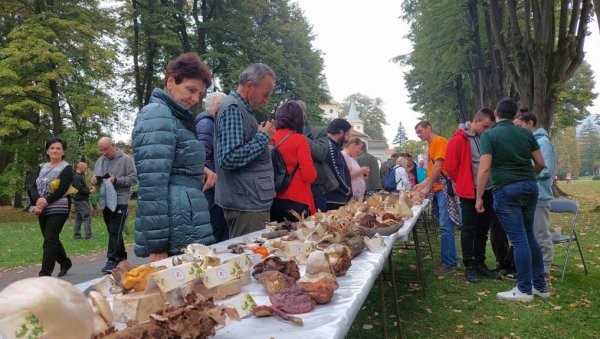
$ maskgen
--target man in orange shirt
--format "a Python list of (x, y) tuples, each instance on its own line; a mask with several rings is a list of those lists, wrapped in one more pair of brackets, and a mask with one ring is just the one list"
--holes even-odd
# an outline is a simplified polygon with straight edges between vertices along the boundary
[(458, 262), (454, 231), (455, 226), (450, 217), (448, 206), (448, 202), (444, 186), (446, 176), (442, 172), (448, 140), (434, 133), (430, 122), (425, 120), (419, 122), (415, 127), (416, 135), (423, 141), (428, 141), (428, 155), (427, 178), (422, 182), (413, 188), (420, 191), (425, 195), (433, 191), (433, 200), (434, 206), (437, 210), (441, 239), (441, 263), (435, 268), (434, 273), (437, 275), (446, 275), (454, 273)]

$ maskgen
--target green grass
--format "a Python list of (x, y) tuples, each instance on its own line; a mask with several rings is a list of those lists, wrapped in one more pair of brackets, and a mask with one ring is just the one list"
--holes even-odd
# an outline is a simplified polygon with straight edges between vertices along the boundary
[[(0, 207), (0, 231), (2, 235), (0, 239), (0, 272), (8, 269), (41, 263), (43, 239), (36, 216), (18, 209), (7, 207)], [(90, 240), (74, 240), (73, 235), (74, 217), (69, 217), (61, 233), (60, 239), (68, 256), (72, 257), (99, 251), (106, 251), (108, 240), (107, 229), (99, 212), (92, 218), (92, 231), (94, 238)], [(127, 222), (129, 230), (133, 231), (134, 213), (130, 212)], [(133, 243), (133, 232), (124, 239), (126, 243)]]
[[(425, 295), (414, 285), (398, 284), (400, 315), (399, 320), (403, 336), (427, 338), (441, 337), (452, 338), (519, 338), (545, 337), (588, 338), (600, 337), (600, 275), (599, 271), (600, 255), (600, 212), (594, 212), (595, 207), (600, 205), (600, 181), (576, 180), (572, 184), (558, 183), (562, 188), (573, 195), (580, 205), (580, 215), (578, 221), (578, 229), (590, 275), (584, 275), (576, 248), (572, 250), (564, 282), (553, 281), (555, 294), (548, 300), (535, 299), (531, 304), (497, 301), (495, 293), (513, 288), (514, 282), (508, 281), (485, 280), (478, 284), (466, 285), (461, 270), (452, 276), (439, 279), (432, 274), (433, 267), (439, 262), (439, 241), (433, 236), (434, 257), (424, 260), (428, 286)], [(0, 212), (0, 270), (39, 263), (41, 256), (41, 234), (35, 217), (16, 209), (2, 208)], [(355, 320), (347, 338), (382, 338), (379, 292), (376, 284)], [(93, 231), (96, 238), (92, 241), (73, 241), (73, 219), (68, 221), (61, 237), (70, 256), (105, 250), (107, 241), (105, 227), (100, 215), (96, 215), (93, 224)], [(415, 273), (414, 251), (396, 250), (393, 257), (397, 277)], [(396, 320), (392, 300), (391, 284), (387, 281), (385, 287), (389, 335), (393, 338), (397, 333), (393, 325)], [(555, 246), (555, 263), (560, 263), (564, 257), (564, 246)], [(494, 266), (492, 253), (488, 245), (488, 264)], [(132, 230), (133, 218), (131, 212), (127, 222)], [(560, 222), (560, 218), (552, 217), (553, 225)], [(554, 271), (552, 276), (559, 278), (559, 271)], [(125, 241), (133, 242), (131, 234)]]
[[(521, 303), (497, 301), (496, 292), (508, 290), (515, 285), (512, 281), (485, 280), (477, 284), (465, 284), (462, 268), (453, 276), (438, 278), (431, 273), (439, 260), (439, 241), (432, 236), (434, 256), (425, 260), (427, 286), (425, 295), (414, 285), (398, 284), (398, 301), (400, 309), (400, 324), (403, 337), (432, 338), (438, 337), (453, 338), (600, 338), (600, 275), (599, 271), (600, 255), (600, 212), (593, 211), (600, 203), (600, 181), (578, 180), (568, 185), (560, 184), (561, 188), (574, 195), (581, 207), (577, 227), (589, 274), (585, 276), (576, 247), (572, 249), (564, 281), (553, 280), (554, 295), (546, 300), (536, 299), (531, 303)], [(376, 284), (355, 320), (347, 338), (382, 338), (379, 291)], [(416, 272), (415, 267), (414, 251), (396, 250), (393, 258), (397, 277)], [(388, 333), (393, 338), (398, 334), (392, 324), (397, 321), (394, 314), (391, 283), (386, 282), (386, 294)], [(563, 262), (566, 245), (555, 246), (555, 264)], [(493, 254), (488, 243), (488, 265), (494, 266)], [(553, 215), (551, 228), (562, 220)], [(552, 273), (553, 277), (559, 279), (560, 273), (557, 268)]]

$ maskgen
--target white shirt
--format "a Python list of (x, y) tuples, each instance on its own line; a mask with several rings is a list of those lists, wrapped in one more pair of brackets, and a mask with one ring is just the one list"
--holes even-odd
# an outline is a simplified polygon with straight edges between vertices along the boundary
[(395, 180), (397, 183), (396, 190), (400, 191), (403, 190), (410, 190), (411, 188), (410, 180), (406, 171), (403, 167), (397, 166), (395, 170)]

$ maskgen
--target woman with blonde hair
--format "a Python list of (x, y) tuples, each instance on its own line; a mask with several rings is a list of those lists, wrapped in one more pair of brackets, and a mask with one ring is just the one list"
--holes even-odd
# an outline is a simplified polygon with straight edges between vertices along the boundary
[(365, 179), (368, 178), (370, 170), (368, 166), (360, 166), (355, 158), (361, 153), (363, 141), (356, 137), (350, 137), (344, 144), (344, 148), (342, 152), (350, 173), (353, 195), (353, 199), (359, 201), (363, 201), (366, 188), (366, 183)]
[(395, 175), (395, 180), (397, 184), (396, 189), (398, 191), (406, 190), (410, 190), (412, 187), (407, 170), (407, 168), (409, 161), (405, 157), (401, 156), (396, 160)]

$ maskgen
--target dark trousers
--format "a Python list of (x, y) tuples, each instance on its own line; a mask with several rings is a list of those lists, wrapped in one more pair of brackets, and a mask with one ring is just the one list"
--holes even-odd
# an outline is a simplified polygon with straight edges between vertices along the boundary
[(313, 184), (311, 187), (312, 192), (316, 209), (317, 211), (326, 212), (328, 211), (326, 195), (320, 191), (317, 185)]
[(286, 199), (279, 199), (275, 198), (273, 202), (270, 212), (270, 217), (271, 221), (283, 222), (285, 218), (289, 221), (298, 221), (298, 219), (291, 214), (290, 211), (293, 210), (300, 215), (304, 214), (305, 218), (310, 215), (310, 211), (308, 206), (304, 204), (290, 200)]
[(460, 204), (462, 216), (463, 227), (461, 231), (461, 246), (463, 258), (463, 263), (465, 267), (474, 267), (485, 263), (485, 251), (488, 232), (493, 219), (495, 219), (493, 208), (493, 199), (492, 192), (489, 190), (484, 192), (483, 199), (485, 211), (480, 214), (475, 211), (475, 199), (460, 198)]
[(514, 272), (514, 260), (512, 248), (509, 244), (508, 239), (506, 232), (497, 218), (494, 212), (494, 216), (490, 228), (490, 240), (491, 244), (497, 263), (499, 269), (506, 270), (510, 272)]
[(117, 206), (114, 212), (107, 208), (103, 208), (103, 216), (105, 224), (106, 224), (109, 238), (108, 242), (107, 257), (109, 261), (113, 261), (117, 263), (123, 260), (127, 259), (127, 253), (125, 249), (122, 232), (124, 227), (128, 212), (128, 204), (117, 205)]
[(51, 276), (55, 266), (55, 262), (58, 262), (61, 266), (70, 264), (71, 263), (59, 238), (60, 234), (65, 223), (68, 218), (68, 214), (56, 214), (54, 215), (43, 215), (38, 218), (41, 231), (44, 239), (43, 244), (43, 250), (42, 267), (39, 276)]
[(86, 240), (92, 236), (91, 226), (91, 222), (90, 205), (88, 200), (82, 200), (80, 201), (74, 200), (75, 215), (74, 232), (74, 238), (81, 238), (81, 227), (83, 223), (85, 234)]
[(210, 215), (210, 220), (212, 227), (214, 236), (217, 242), (221, 242), (229, 239), (229, 230), (227, 224), (225, 220), (223, 209), (219, 206), (215, 204), (214, 200), (215, 192), (214, 188), (206, 191), (204, 194), (208, 202), (209, 209)]

